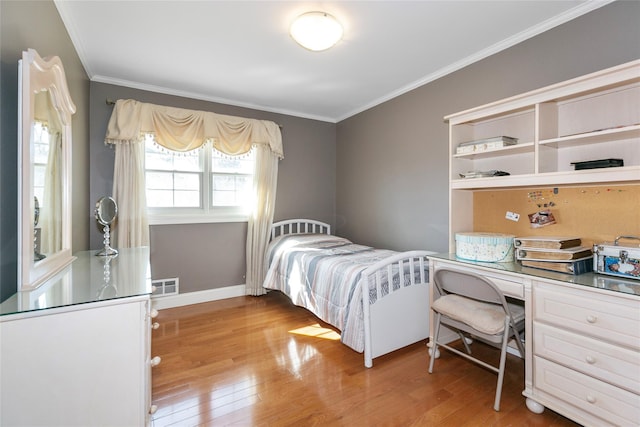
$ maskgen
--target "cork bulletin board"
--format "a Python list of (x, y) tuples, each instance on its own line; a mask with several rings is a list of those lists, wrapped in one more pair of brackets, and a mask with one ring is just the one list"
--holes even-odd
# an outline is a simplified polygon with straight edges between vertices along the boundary
[[(559, 187), (547, 187), (493, 191), (478, 191), (474, 193), (474, 231), (506, 233), (518, 236), (573, 236), (582, 238), (582, 245), (589, 247), (594, 243), (611, 242), (618, 236), (625, 235), (640, 236), (640, 184), (620, 186)], [(542, 225), (538, 221), (536, 229), (532, 227), (529, 216), (540, 212), (550, 212), (556, 223)], [(506, 219), (508, 211), (519, 215), (518, 222)], [(640, 242), (631, 240), (621, 241), (621, 245), (636, 246)]]

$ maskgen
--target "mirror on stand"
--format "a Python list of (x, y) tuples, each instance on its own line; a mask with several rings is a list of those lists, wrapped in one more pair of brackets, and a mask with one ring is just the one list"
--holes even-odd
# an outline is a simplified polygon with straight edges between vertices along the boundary
[(98, 200), (95, 209), (95, 217), (99, 224), (103, 226), (104, 239), (103, 240), (104, 248), (95, 254), (97, 256), (116, 256), (119, 252), (110, 246), (110, 227), (115, 220), (117, 215), (117, 205), (114, 199), (110, 197), (103, 197)]

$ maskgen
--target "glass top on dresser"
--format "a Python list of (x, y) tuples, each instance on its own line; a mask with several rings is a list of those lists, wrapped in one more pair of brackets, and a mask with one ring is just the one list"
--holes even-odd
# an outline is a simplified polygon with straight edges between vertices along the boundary
[(43, 283), (34, 290), (18, 292), (0, 304), (0, 315), (6, 315), (116, 299), (151, 294), (151, 281), (148, 246), (137, 248), (121, 248), (117, 256), (96, 256), (96, 250), (79, 252), (73, 255), (77, 258), (65, 269)]
[(492, 269), (521, 274), (533, 277), (551, 279), (596, 288), (640, 296), (640, 281), (630, 280), (600, 274), (588, 273), (578, 275), (574, 275), (561, 273), (528, 267), (524, 267), (518, 262), (501, 263), (493, 262), (482, 262), (466, 260), (458, 258), (454, 253), (441, 253), (439, 254), (429, 255), (429, 258), (451, 261)]

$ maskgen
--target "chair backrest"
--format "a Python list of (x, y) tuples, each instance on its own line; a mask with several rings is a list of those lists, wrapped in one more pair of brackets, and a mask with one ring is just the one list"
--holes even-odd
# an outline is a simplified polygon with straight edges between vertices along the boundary
[(481, 276), (472, 273), (446, 269), (439, 269), (435, 272), (434, 279), (434, 283), (440, 295), (452, 294), (456, 294), (478, 300), (502, 305), (507, 308), (506, 300), (501, 290), (495, 284)]

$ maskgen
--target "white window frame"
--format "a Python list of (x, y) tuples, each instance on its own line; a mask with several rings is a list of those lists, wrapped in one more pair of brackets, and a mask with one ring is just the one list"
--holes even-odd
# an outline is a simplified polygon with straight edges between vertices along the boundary
[[(202, 170), (200, 173), (200, 186), (201, 190), (200, 199), (200, 207), (186, 208), (188, 207), (171, 207), (157, 208), (147, 207), (148, 221), (149, 225), (190, 224), (203, 223), (242, 222), (248, 222), (250, 214), (250, 209), (235, 206), (211, 207), (211, 201), (212, 153), (214, 149), (209, 141), (199, 150), (199, 154)], [(251, 154), (255, 156), (255, 151)], [(147, 170), (145, 165), (145, 174)]]

